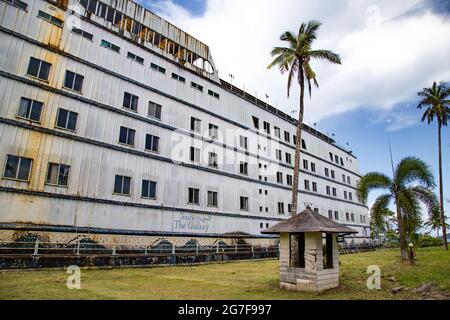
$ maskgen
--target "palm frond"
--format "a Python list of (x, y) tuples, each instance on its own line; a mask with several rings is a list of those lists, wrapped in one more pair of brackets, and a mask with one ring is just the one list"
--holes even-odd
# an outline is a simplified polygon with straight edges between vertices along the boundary
[(438, 199), (434, 192), (433, 193), (430, 189), (424, 188), (420, 186), (415, 186), (410, 188), (409, 187), (409, 191), (413, 193), (417, 199), (423, 203), (426, 207), (427, 208), (429, 217), (431, 217), (436, 214), (440, 214), (440, 204)]
[(392, 184), (392, 180), (388, 177), (381, 173), (373, 172), (369, 173), (362, 177), (358, 184), (357, 189), (357, 196), (360, 202), (367, 203), (368, 195), (370, 191), (378, 189), (390, 189)]
[(323, 60), (330, 62), (334, 64), (339, 64), (343, 63), (341, 61), (340, 55), (339, 55), (328, 50), (314, 50), (309, 52), (309, 56), (316, 59)]
[(392, 195), (390, 194), (385, 194), (378, 197), (371, 208), (371, 224), (376, 227), (380, 230), (383, 230), (385, 226), (386, 222), (386, 218), (387, 218), (390, 211), (388, 208), (389, 203), (392, 199)]
[(406, 157), (400, 161), (395, 171), (394, 177), (394, 181), (397, 188), (405, 187), (409, 184), (415, 182), (427, 188), (434, 188), (436, 185), (434, 176), (429, 166), (423, 161), (415, 157)]

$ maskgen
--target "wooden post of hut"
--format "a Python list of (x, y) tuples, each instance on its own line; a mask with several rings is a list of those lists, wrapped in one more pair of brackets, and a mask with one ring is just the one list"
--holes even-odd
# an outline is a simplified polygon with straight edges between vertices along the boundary
[(334, 288), (339, 287), (339, 252), (337, 239), (338, 235), (356, 234), (358, 232), (323, 216), (309, 209), (262, 232), (264, 234), (280, 234), (280, 289), (313, 292), (320, 292)]

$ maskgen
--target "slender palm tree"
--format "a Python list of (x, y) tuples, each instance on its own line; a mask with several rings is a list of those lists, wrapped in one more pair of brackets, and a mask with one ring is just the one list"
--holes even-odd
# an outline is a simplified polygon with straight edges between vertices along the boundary
[(402, 259), (407, 259), (407, 236), (412, 234), (420, 222), (420, 202), (425, 204), (430, 214), (438, 208), (438, 202), (436, 197), (430, 189), (435, 187), (435, 181), (429, 166), (421, 160), (414, 157), (408, 157), (400, 161), (394, 171), (393, 177), (391, 178), (382, 173), (375, 172), (369, 173), (360, 179), (357, 188), (357, 196), (362, 203), (367, 203), (369, 192), (373, 190), (386, 190), (387, 193), (380, 195), (374, 203), (371, 209), (371, 217), (372, 221), (383, 221), (386, 214), (391, 203), (395, 203), (397, 221)]
[(436, 117), (437, 122), (438, 132), (439, 173), (440, 201), (440, 209), (443, 238), (446, 250), (448, 250), (447, 234), (446, 227), (446, 220), (444, 208), (443, 183), (442, 155), (441, 134), (441, 130), (443, 126), (447, 126), (450, 119), (450, 88), (448, 88), (442, 83), (438, 85), (434, 81), (432, 88), (425, 88), (417, 94), (422, 98), (418, 106), (418, 109), (426, 109), (421, 121), (423, 122), (427, 121), (430, 125)]
[(292, 84), (295, 77), (300, 86), (300, 98), (299, 117), (297, 125), (296, 141), (295, 162), (293, 181), (292, 204), (291, 215), (297, 214), (298, 204), (299, 167), (302, 142), (302, 131), (304, 112), (304, 105), (305, 85), (308, 86), (310, 97), (312, 90), (312, 83), (318, 87), (316, 75), (312, 69), (310, 63), (312, 59), (323, 60), (336, 64), (341, 64), (340, 56), (328, 50), (313, 50), (312, 46), (317, 37), (317, 33), (321, 25), (319, 21), (310, 21), (308, 24), (302, 23), (297, 34), (287, 31), (281, 35), (280, 40), (287, 43), (286, 47), (274, 47), (271, 54), (274, 59), (267, 68), (270, 69), (277, 65), (282, 74), (288, 72), (287, 95), (289, 96)]
[[(433, 216), (430, 216), (428, 220), (424, 225), (424, 226), (429, 228), (433, 231), (436, 231), (437, 233), (437, 237), (440, 237), (439, 229), (443, 228), (442, 227), (442, 218), (440, 212), (440, 210), (435, 210), (432, 215)], [(450, 226), (447, 222), (446, 224), (446, 228), (447, 230)]]

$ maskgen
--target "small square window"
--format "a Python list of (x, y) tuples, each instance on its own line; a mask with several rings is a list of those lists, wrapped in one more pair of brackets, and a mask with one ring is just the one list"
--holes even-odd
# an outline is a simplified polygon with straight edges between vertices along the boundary
[(208, 191), (208, 206), (211, 207), (217, 208), (218, 206), (218, 192)]
[(148, 116), (155, 119), (161, 120), (161, 114), (162, 106), (153, 102), (150, 101), (149, 103)]
[(146, 136), (145, 148), (148, 152), (149, 151), (157, 153), (159, 152), (159, 144), (160, 138), (156, 136), (148, 134)]
[(135, 135), (136, 131), (133, 129), (128, 128), (124, 127), (120, 127), (119, 142), (126, 145), (130, 146), (134, 146), (135, 140)]
[(199, 196), (200, 190), (198, 189), (193, 188), (189, 188), (188, 192), (189, 200), (189, 204), (193, 204), (198, 205), (200, 204), (199, 200)]
[(116, 175), (115, 177), (114, 192), (115, 194), (120, 195), (125, 195), (127, 196), (131, 194), (131, 177), (122, 176), (120, 175)]
[(138, 108), (139, 97), (135, 95), (134, 95), (127, 92), (124, 93), (123, 106), (126, 110), (127, 109), (137, 112)]
[(59, 108), (57, 116), (56, 128), (64, 129), (72, 131), (76, 131), (77, 120), (78, 118), (78, 113), (74, 112), (61, 108)]
[(142, 198), (149, 199), (156, 199), (156, 193), (157, 183), (153, 181), (145, 180), (143, 180), (142, 185)]
[(27, 119), (34, 122), (40, 122), (41, 118), (41, 115), (43, 107), (43, 103), (38, 101), (32, 100), (22, 97), (20, 101), (19, 109), (17, 115), (19, 117), (25, 119)]
[(48, 168), (46, 183), (50, 185), (61, 186), (66, 187), (68, 184), (68, 180), (70, 168), (69, 166), (61, 164), (49, 163)]
[(64, 87), (75, 91), (80, 92), (82, 91), (83, 82), (85, 77), (81, 75), (67, 70), (65, 75), (64, 86)]
[(30, 60), (27, 72), (27, 74), (45, 81), (48, 81), (51, 66), (53, 66), (51, 64), (46, 62), (42, 60), (37, 59), (33, 57), (30, 57)]
[(23, 181), (28, 181), (30, 177), (30, 174), (33, 160), (28, 158), (11, 155), (7, 155), (6, 168), (5, 166), (4, 178), (13, 179)]

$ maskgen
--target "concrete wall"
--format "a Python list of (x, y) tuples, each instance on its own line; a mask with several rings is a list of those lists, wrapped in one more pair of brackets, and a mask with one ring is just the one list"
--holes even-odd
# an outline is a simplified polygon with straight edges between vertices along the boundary
[(289, 248), (289, 234), (281, 234), (280, 239), (280, 287), (283, 289), (299, 291), (308, 291), (319, 292), (333, 288), (339, 287), (339, 256), (338, 245), (336, 239), (336, 235), (333, 235), (333, 269), (325, 269), (323, 265), (323, 253), (322, 234), (318, 233), (307, 233), (305, 236), (305, 269), (291, 267), (289, 261), (290, 257)]

